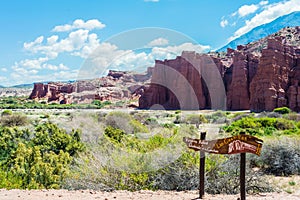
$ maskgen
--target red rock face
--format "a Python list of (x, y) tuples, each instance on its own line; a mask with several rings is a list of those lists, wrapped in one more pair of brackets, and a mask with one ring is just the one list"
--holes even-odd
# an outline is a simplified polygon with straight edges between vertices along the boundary
[[(146, 88), (144, 93), (139, 100), (139, 107), (145, 109), (151, 108), (154, 105), (158, 104), (162, 106), (166, 109), (176, 109), (180, 108), (185, 109), (189, 109), (190, 107), (194, 109), (202, 109), (206, 108), (210, 106), (207, 100), (205, 92), (205, 86), (202, 82), (201, 75), (196, 68), (193, 67), (191, 63), (184, 58), (180, 56), (173, 60), (157, 61), (153, 71), (152, 78), (152, 83), (150, 87)], [(191, 97), (194, 97), (195, 102)]]
[(64, 94), (68, 94), (74, 92), (74, 90), (75, 88), (73, 84), (52, 83), (45, 84), (41, 83), (40, 83), (35, 83), (31, 94), (29, 97), (29, 99), (38, 99), (42, 98), (46, 99), (50, 102), (51, 101), (57, 101), (63, 103), (67, 103), (70, 101), (66, 99), (65, 99), (63, 95)]
[[(157, 61), (153, 71), (152, 84), (145, 91), (141, 97), (139, 103), (140, 103), (139, 108), (149, 108), (156, 104), (162, 105), (166, 109), (186, 109), (186, 107), (182, 107), (179, 102), (187, 102), (193, 95), (186, 92), (187, 88), (183, 82), (179, 80), (178, 76), (171, 78), (168, 77), (168, 70), (160, 65), (165, 65), (175, 70), (184, 77), (192, 87), (193, 91), (196, 95), (197, 103), (198, 107), (192, 107), (192, 109), (208, 109), (212, 107), (212, 102), (216, 101), (212, 90), (217, 90), (221, 91), (221, 89), (217, 87), (215, 88), (211, 86), (218, 78), (211, 74), (212, 72), (219, 73), (222, 83), (223, 90), (225, 89), (227, 93), (227, 109), (232, 110), (242, 110), (249, 109), (249, 102), (250, 98), (249, 89), (249, 84), (253, 77), (256, 71), (258, 63), (258, 57), (246, 52), (231, 50), (231, 49), (226, 53), (228, 54), (225, 58), (214, 55), (200, 55), (193, 52), (183, 52), (183, 55), (173, 60)], [(172, 79), (172, 84), (157, 85), (156, 82), (163, 82), (167, 79)], [(178, 99), (170, 89), (170, 85), (173, 89), (173, 91), (184, 94), (179, 96), (184, 99)], [(211, 70), (215, 67), (215, 71)]]
[(257, 112), (264, 111), (271, 111), (275, 108), (285, 106), (289, 106), (292, 110), (299, 111), (298, 98), (298, 85), (299, 75), (297, 63), (298, 58), (300, 55), (296, 53), (294, 47), (282, 44), (283, 38), (279, 37), (268, 39), (268, 44), (267, 48), (262, 50), (262, 57), (261, 57), (256, 75), (251, 83), (250, 88), (251, 97), (250, 102), (250, 109)]
[[(267, 111), (271, 111), (275, 108), (279, 107), (288, 106), (293, 110), (299, 112), (300, 110), (300, 49), (290, 45), (284, 37), (274, 35), (251, 46), (239, 46), (237, 50), (228, 49), (227, 53), (224, 57), (217, 54), (209, 54), (220, 74), (222, 78), (226, 92), (227, 104), (227, 110), (251, 110), (256, 112)], [(170, 79), (166, 70), (159, 65), (161, 64), (166, 65), (183, 75), (190, 84), (196, 94), (199, 107), (193, 109), (203, 109), (210, 108), (213, 97), (203, 78), (203, 69), (200, 70), (200, 75), (197, 70), (193, 70), (193, 66), (187, 62), (180, 56), (173, 60), (157, 61), (153, 71), (152, 84), (146, 88), (139, 101), (139, 108), (150, 108), (157, 103), (167, 109), (186, 109), (179, 104), (178, 98), (167, 88), (156, 84), (157, 80), (162, 83), (165, 78)], [(186, 102), (191, 96), (186, 91), (176, 76), (172, 79), (172, 86), (173, 90), (184, 94), (185, 99), (180, 101)], [(195, 53), (190, 53), (190, 57), (195, 56), (193, 65), (200, 61), (196, 59)], [(256, 50), (262, 47), (261, 51)]]
[[(249, 102), (250, 98), (249, 85), (251, 81), (256, 73), (256, 71), (258, 64), (258, 57), (257, 57), (250, 53), (246, 53), (242, 51), (234, 51), (232, 54), (233, 59), (232, 66), (232, 78), (231, 82), (227, 91), (227, 109), (230, 110), (248, 110), (250, 106)], [(240, 49), (242, 48), (239, 45)]]
[(29, 98), (32, 99), (44, 99), (50, 102), (54, 102), (63, 104), (78, 103), (90, 103), (94, 100), (108, 101), (112, 101), (128, 99), (140, 97), (141, 94), (144, 90), (143, 85), (149, 81), (152, 71), (149, 67), (147, 74), (136, 74), (129, 72), (113, 71), (109, 71), (108, 76), (96, 79), (90, 80), (78, 81), (74, 83), (59, 83), (51, 82), (46, 84), (40, 83), (35, 83), (31, 94)]

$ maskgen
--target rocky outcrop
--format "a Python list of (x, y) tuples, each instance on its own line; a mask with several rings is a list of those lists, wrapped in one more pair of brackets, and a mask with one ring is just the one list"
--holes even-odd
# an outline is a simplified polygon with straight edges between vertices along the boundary
[[(207, 72), (215, 68), (222, 80), (226, 92), (227, 110), (245, 110), (249, 109), (256, 112), (265, 111), (272, 111), (275, 107), (289, 106), (292, 110), (300, 112), (300, 48), (300, 27), (294, 28), (286, 28), (277, 33), (253, 43), (238, 46), (236, 50), (228, 49), (226, 53), (212, 53), (205, 55), (210, 57), (210, 61), (204, 61), (200, 59), (202, 56), (193, 52), (185, 52), (174, 60), (157, 61), (153, 70), (153, 74), (150, 85), (146, 88), (140, 99), (140, 108), (150, 108), (155, 105), (159, 104), (166, 109), (186, 109), (178, 102), (187, 102), (192, 96), (190, 91), (187, 92), (188, 87), (176, 76), (171, 78), (168, 74), (170, 72), (169, 68), (175, 70), (177, 74), (181, 74), (191, 86), (197, 97), (197, 106), (192, 109), (204, 109), (211, 108), (216, 96), (212, 95), (215, 89), (211, 87), (209, 82), (217, 81), (218, 79), (210, 80)], [(162, 82), (166, 79), (171, 80), (171, 84), (158, 85), (157, 82)], [(196, 65), (200, 66), (199, 70), (194, 70)], [(173, 92), (185, 95), (179, 95), (180, 99)], [(214, 64), (206, 64), (212, 61)], [(163, 68), (161, 65), (168, 66)]]
[[(186, 98), (184, 99), (179, 96), (184, 95), (185, 97), (192, 96), (196, 96), (199, 109), (203, 109), (209, 106), (206, 100), (205, 89), (201, 79), (201, 74), (193, 67), (191, 63), (184, 58), (180, 56), (173, 60), (169, 60), (161, 61), (157, 60), (153, 71), (152, 78), (152, 83), (149, 88), (147, 88), (145, 93), (141, 97), (139, 100), (139, 104), (141, 108), (149, 108), (155, 104), (161, 105), (167, 109), (176, 109), (182, 107), (190, 106), (189, 102), (190, 98)], [(196, 89), (194, 91), (188, 89), (187, 84)], [(179, 73), (174, 73), (173, 69), (177, 71)], [(191, 94), (191, 92), (195, 92), (195, 94)]]
[(50, 102), (51, 101), (56, 101), (60, 103), (68, 103), (69, 101), (65, 99), (64, 93), (65, 94), (69, 94), (75, 91), (75, 87), (74, 84), (70, 83), (57, 83), (51, 82), (46, 84), (42, 83), (35, 83), (32, 92), (29, 97), (31, 99), (38, 99), (42, 98), (46, 99)]
[(141, 93), (140, 88), (145, 84), (149, 82), (152, 72), (150, 68), (145, 74), (138, 74), (130, 72), (114, 71), (111, 70), (106, 77), (102, 77), (97, 79), (89, 80), (82, 80), (71, 83), (60, 83), (56, 82), (44, 83), (35, 83), (32, 91), (29, 98), (38, 100), (41, 99), (62, 104), (77, 103), (90, 103), (94, 100), (107, 101), (114, 101), (135, 98), (139, 97)]
[[(220, 77), (223, 89), (227, 93), (227, 98), (223, 101), (228, 103), (224, 106), (231, 110), (242, 110), (249, 109), (250, 94), (249, 93), (249, 85), (254, 75), (257, 68), (259, 57), (251, 53), (245, 52), (241, 49), (237, 50), (228, 49), (226, 57), (221, 57), (217, 54), (205, 55), (196, 54), (195, 52), (183, 52), (182, 56), (178, 56), (177, 59), (161, 61), (157, 61), (153, 71), (152, 83), (145, 91), (141, 97), (139, 103), (140, 103), (139, 108), (150, 108), (154, 105), (158, 104), (162, 106), (166, 109), (185, 109), (190, 106), (183, 107), (179, 102), (188, 102), (193, 96), (192, 92), (195, 92), (197, 103), (190, 109), (208, 109), (213, 108), (211, 96), (212, 96), (212, 92), (217, 93), (222, 92), (222, 88), (213, 87)], [(169, 74), (171, 70), (169, 68), (175, 70), (176, 72), (174, 77)], [(181, 74), (189, 84), (185, 84), (183, 80), (179, 78)], [(219, 76), (211, 75), (213, 71), (220, 74)], [(170, 78), (171, 84), (165, 83)], [(164, 83), (158, 86), (157, 82)], [(191, 87), (193, 91), (188, 90)], [(175, 92), (179, 95), (174, 95)]]
[(250, 89), (251, 93), (251, 110), (256, 111), (264, 111), (262, 110), (270, 111), (277, 107), (288, 106), (295, 111), (299, 111), (298, 85), (299, 75), (298, 71), (299, 69), (298, 62), (300, 55), (295, 47), (284, 44), (284, 38), (279, 36), (268, 39), (268, 44), (267, 48), (262, 50), (262, 56), (259, 65), (257, 74), (251, 83)]
[(228, 86), (227, 93), (227, 110), (248, 110), (250, 107), (250, 96), (249, 85), (253, 78), (256, 73), (259, 57), (252, 54), (246, 52), (239, 46), (238, 50), (231, 53), (232, 60), (232, 77), (231, 82)]

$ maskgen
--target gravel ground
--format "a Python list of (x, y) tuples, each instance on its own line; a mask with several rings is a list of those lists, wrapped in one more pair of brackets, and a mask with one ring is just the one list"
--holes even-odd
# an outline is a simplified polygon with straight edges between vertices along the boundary
[[(59, 190), (10, 190), (0, 189), (0, 199), (3, 200), (83, 200), (114, 200), (116, 199), (123, 200), (184, 200), (189, 199), (187, 200), (197, 199), (198, 195), (198, 191), (187, 191), (183, 192), (165, 191), (140, 191), (134, 192), (124, 191), (104, 192), (89, 190), (79, 190), (75, 191)], [(298, 193), (291, 194), (285, 193), (271, 193), (252, 195), (247, 195), (246, 199), (249, 200), (300, 200), (300, 192)], [(210, 200), (234, 200), (238, 199), (239, 195), (206, 195), (203, 199)]]

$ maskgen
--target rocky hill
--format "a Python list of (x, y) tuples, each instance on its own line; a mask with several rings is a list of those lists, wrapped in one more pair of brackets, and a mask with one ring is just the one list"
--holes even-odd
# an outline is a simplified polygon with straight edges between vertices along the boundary
[[(288, 106), (293, 110), (299, 112), (300, 110), (300, 27), (291, 28), (287, 27), (276, 33), (255, 42), (250, 43), (246, 45), (239, 45), (236, 50), (228, 48), (226, 53), (211, 53), (207, 55), (200, 55), (193, 52), (185, 52), (174, 60), (157, 61), (153, 70), (153, 76), (150, 85), (147, 87), (139, 100), (139, 107), (145, 109), (158, 104), (167, 109), (205, 109), (216, 108), (211, 103), (220, 100), (215, 98), (224, 98), (225, 106), (227, 110), (240, 110), (249, 109), (256, 112), (265, 111), (270, 111), (277, 107)], [(213, 80), (207, 80), (207, 77), (214, 77), (206, 74), (211, 74), (214, 68), (216, 68), (224, 84), (225, 94), (217, 97), (215, 94), (222, 93), (217, 78)], [(196, 96), (197, 103), (190, 103), (190, 107), (184, 107), (190, 100), (192, 95)], [(175, 70), (179, 75), (173, 78), (167, 77), (171, 69)], [(161, 80), (168, 80), (172, 83), (165, 83), (161, 84)], [(179, 76), (183, 76), (186, 82), (180, 80)], [(193, 88), (194, 93), (191, 93), (189, 87)], [(214, 80), (218, 86), (214, 86)]]
[(90, 103), (94, 100), (107, 101), (105, 100), (113, 101), (136, 98), (138, 98), (140, 93), (142, 92), (145, 84), (149, 83), (152, 71), (150, 67), (146, 74), (137, 74), (130, 72), (110, 71), (106, 77), (102, 77), (97, 79), (89, 80), (82, 80), (71, 83), (61, 83), (57, 82), (41, 83), (35, 83), (32, 91), (29, 97), (31, 99), (41, 100), (45, 100), (49, 102), (54, 102), (62, 104), (77, 103)]
[(280, 17), (269, 23), (265, 24), (264, 24), (253, 29), (247, 33), (232, 41), (231, 41), (226, 45), (218, 50), (220, 52), (224, 51), (228, 48), (236, 49), (238, 45), (248, 44), (248, 43), (259, 40), (270, 35), (275, 33), (288, 26), (291, 27), (299, 26), (300, 22), (300, 12), (296, 10), (296, 12), (291, 13)]

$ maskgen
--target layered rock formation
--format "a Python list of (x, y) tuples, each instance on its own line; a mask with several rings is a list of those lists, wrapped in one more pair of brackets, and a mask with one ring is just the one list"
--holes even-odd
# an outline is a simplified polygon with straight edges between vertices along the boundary
[(78, 103), (89, 103), (95, 100), (99, 100), (104, 101), (109, 100), (111, 101), (129, 99), (134, 98), (138, 98), (142, 92), (139, 90), (143, 90), (145, 84), (149, 82), (152, 72), (150, 67), (146, 74), (137, 74), (129, 72), (113, 71), (111, 70), (107, 76), (96, 79), (90, 80), (83, 80), (71, 83), (59, 83), (55, 82), (45, 83), (35, 83), (32, 91), (29, 97), (31, 99), (41, 99), (46, 100), (49, 102), (56, 102), (61, 104)]
[[(188, 109), (200, 109), (215, 108), (211, 105), (222, 96), (214, 95), (222, 89), (212, 87), (210, 82), (218, 81), (215, 76), (209, 75), (209, 71), (214, 71), (219, 74), (223, 82), (223, 87), (226, 92), (227, 110), (242, 110), (249, 109), (256, 112), (265, 111), (272, 111), (275, 107), (289, 106), (292, 110), (300, 112), (300, 48), (300, 27), (286, 28), (277, 33), (253, 43), (242, 46), (238, 46), (237, 50), (228, 49), (226, 53), (211, 53), (205, 56), (211, 58), (203, 60), (203, 56), (192, 52), (185, 52), (174, 60), (157, 61), (153, 71), (153, 75), (150, 86), (147, 87), (139, 100), (140, 108), (150, 108), (154, 105), (158, 104), (162, 106), (166, 109), (186, 109), (178, 102), (186, 102), (193, 96), (188, 87), (192, 87), (198, 102)], [(170, 69), (175, 70), (177, 75), (173, 77), (169, 76)], [(190, 85), (181, 84), (184, 82), (178, 79), (181, 75)], [(167, 84), (161, 80), (169, 80), (173, 84)], [(175, 91), (178, 95), (173, 95)], [(207, 64), (212, 62), (213, 60), (213, 64)]]
[(300, 99), (298, 93), (300, 74), (298, 73), (300, 65), (299, 61), (300, 55), (300, 49), (286, 44), (285, 38), (278, 36), (276, 37), (268, 39), (268, 44), (267, 48), (262, 50), (262, 56), (260, 60), (258, 72), (251, 83), (250, 89), (251, 95), (251, 100), (250, 102), (252, 111), (272, 110), (277, 107), (288, 106), (293, 110), (299, 112)]

